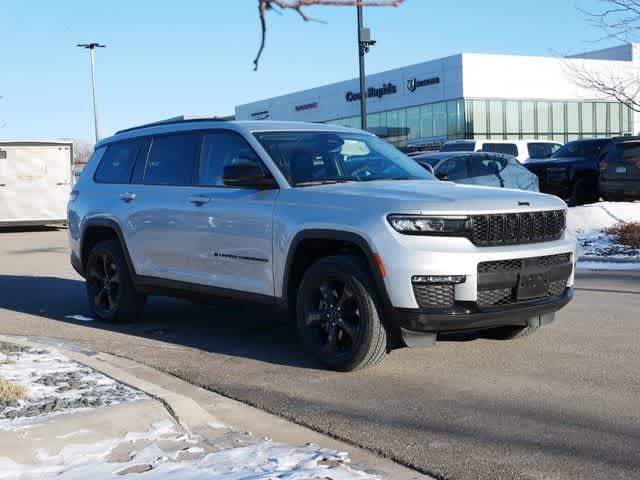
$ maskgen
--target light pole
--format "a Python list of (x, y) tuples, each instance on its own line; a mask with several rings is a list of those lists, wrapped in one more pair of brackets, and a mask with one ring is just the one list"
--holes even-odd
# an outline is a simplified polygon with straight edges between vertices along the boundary
[(376, 43), (371, 37), (370, 30), (363, 27), (363, 7), (360, 3), (357, 7), (358, 37), (359, 69), (360, 93), (360, 105), (361, 127), (362, 131), (367, 129), (367, 108), (366, 104), (367, 98), (366, 91), (365, 68), (365, 54), (369, 52), (369, 47)]
[(96, 90), (95, 71), (95, 67), (94, 48), (103, 48), (106, 46), (98, 43), (90, 43), (88, 44), (79, 44), (76, 46), (83, 48), (88, 49), (90, 54), (91, 71), (92, 89), (93, 104), (94, 122), (95, 138), (96, 144), (99, 140), (99, 136), (98, 121), (96, 101)]

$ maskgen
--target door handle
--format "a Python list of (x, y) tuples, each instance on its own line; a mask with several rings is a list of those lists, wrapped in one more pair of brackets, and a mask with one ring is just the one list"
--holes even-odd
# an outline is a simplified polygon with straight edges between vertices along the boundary
[(129, 202), (135, 199), (136, 198), (136, 194), (135, 193), (127, 192), (120, 195), (120, 199), (125, 202)]
[(188, 201), (198, 206), (201, 206), (207, 203), (211, 200), (209, 196), (195, 195), (197, 196), (192, 196), (188, 197)]

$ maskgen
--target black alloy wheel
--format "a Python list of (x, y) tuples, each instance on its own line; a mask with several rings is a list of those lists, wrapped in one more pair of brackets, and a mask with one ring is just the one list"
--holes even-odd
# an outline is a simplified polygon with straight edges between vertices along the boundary
[(115, 240), (105, 240), (97, 243), (92, 249), (87, 259), (85, 273), (87, 294), (90, 308), (94, 316), (101, 320), (108, 322), (128, 322), (135, 321), (142, 313), (146, 299), (145, 295), (137, 291), (134, 285), (119, 242)]
[(322, 258), (315, 262), (305, 273), (297, 293), (296, 312), (299, 333), (306, 349), (325, 365), (335, 370), (350, 371), (375, 365), (385, 357), (388, 347), (386, 330), (382, 324), (380, 317), (376, 291), (365, 263), (360, 257), (349, 255), (339, 255)]
[(99, 317), (110, 317), (116, 310), (120, 299), (121, 287), (120, 273), (117, 266), (110, 252), (106, 250), (103, 250), (91, 257), (87, 270), (87, 284), (94, 310), (100, 313)]

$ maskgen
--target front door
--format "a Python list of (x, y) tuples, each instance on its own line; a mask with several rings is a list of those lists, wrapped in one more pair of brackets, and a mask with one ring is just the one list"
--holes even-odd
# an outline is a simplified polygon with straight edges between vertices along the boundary
[(193, 189), (189, 198), (189, 222), (193, 231), (189, 246), (191, 250), (194, 280), (202, 284), (229, 289), (274, 296), (272, 247), (273, 241), (273, 213), (278, 190), (263, 190), (225, 186), (223, 179), (224, 167), (242, 162), (253, 162), (262, 165), (260, 159), (239, 133), (221, 130), (204, 133), (197, 179), (198, 187)]

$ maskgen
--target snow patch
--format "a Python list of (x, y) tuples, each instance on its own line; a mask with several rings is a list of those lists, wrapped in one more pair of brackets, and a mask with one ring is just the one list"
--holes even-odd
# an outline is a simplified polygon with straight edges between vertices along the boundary
[(65, 318), (71, 320), (85, 322), (90, 322), (95, 321), (95, 319), (90, 317), (88, 317), (81, 315), (66, 315)]
[[(118, 476), (136, 478), (143, 473), (146, 480), (166, 480), (170, 479), (195, 480), (213, 478), (221, 480), (251, 480), (285, 478), (289, 480), (305, 480), (315, 478), (335, 480), (371, 480), (381, 478), (372, 474), (360, 471), (348, 465), (349, 459), (345, 453), (321, 448), (312, 444), (297, 448), (268, 441), (253, 441), (241, 446), (229, 446), (225, 438), (213, 441), (203, 441), (197, 446), (185, 448), (171, 422), (160, 422), (152, 426), (151, 431), (129, 433), (122, 439), (112, 439), (89, 444), (68, 445), (59, 454), (50, 456), (43, 452), (38, 453), (39, 464), (19, 464), (7, 458), (0, 458), (0, 471), (3, 479), (58, 478), (62, 480), (84, 480), (88, 478), (103, 479)], [(132, 447), (131, 438), (148, 440), (149, 444), (140, 450), (131, 450), (127, 462), (106, 462), (112, 451), (127, 441)], [(175, 441), (175, 450), (166, 447)], [(157, 445), (160, 440), (164, 444), (162, 449)]]

